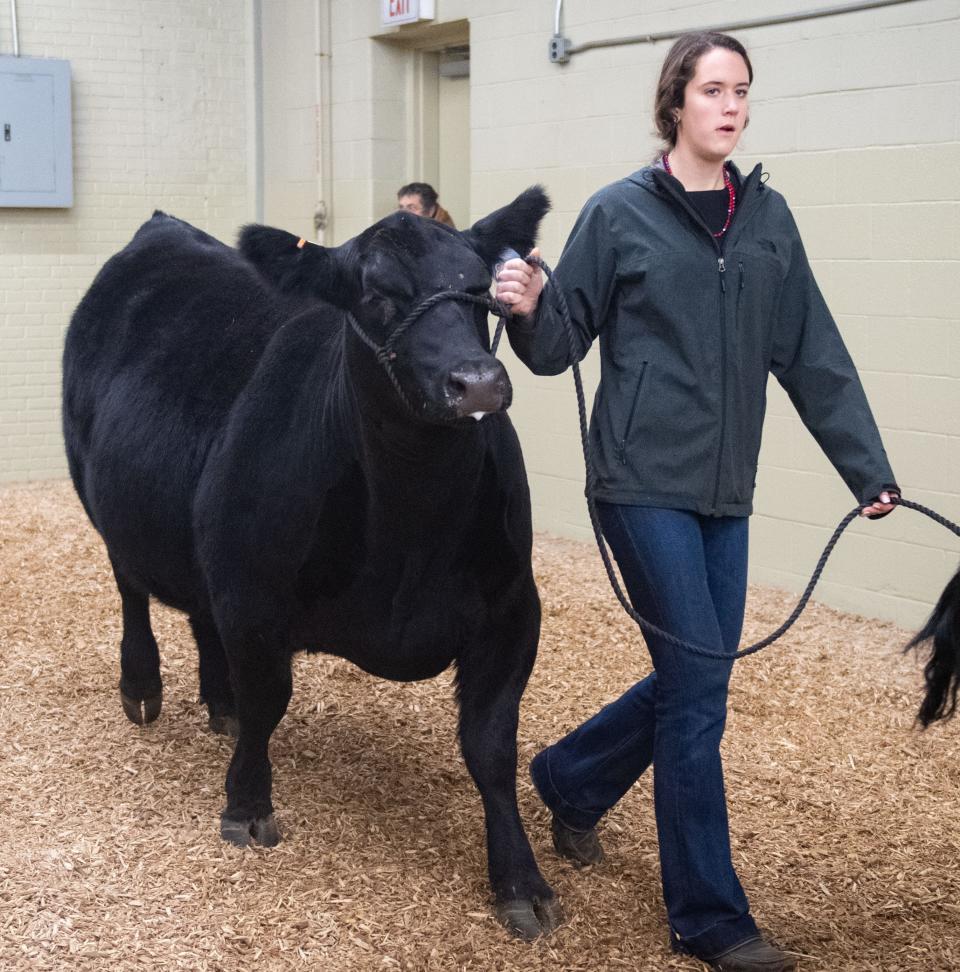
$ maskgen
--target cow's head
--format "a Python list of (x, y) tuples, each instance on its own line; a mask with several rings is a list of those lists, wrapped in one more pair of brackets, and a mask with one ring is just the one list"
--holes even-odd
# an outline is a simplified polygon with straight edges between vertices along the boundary
[[(353, 314), (360, 329), (376, 345), (383, 346), (412, 311), (429, 296), (451, 290), (482, 296), (489, 293), (492, 271), (500, 253), (507, 247), (525, 255), (534, 245), (539, 224), (550, 205), (544, 190), (537, 185), (463, 232), (406, 212), (393, 213), (340, 247), (326, 248), (300, 242), (292, 234), (262, 226), (245, 226), (239, 241), (240, 250), (278, 289), (331, 303)], [(396, 358), (389, 362), (403, 395), (413, 412), (427, 421), (447, 424), (508, 408), (513, 393), (506, 370), (488, 351), (488, 308), (447, 298), (433, 305), (395, 339)], [(354, 359), (375, 364), (374, 352), (364, 346)], [(385, 383), (378, 378), (370, 383), (381, 393)]]

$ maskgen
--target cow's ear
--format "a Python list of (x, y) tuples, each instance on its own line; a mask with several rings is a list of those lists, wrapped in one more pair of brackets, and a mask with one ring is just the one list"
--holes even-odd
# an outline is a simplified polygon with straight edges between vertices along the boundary
[(352, 306), (356, 297), (355, 273), (350, 270), (350, 258), (346, 247), (328, 248), (311, 243), (288, 232), (257, 224), (250, 224), (242, 228), (238, 240), (238, 250), (258, 271), (263, 278), (282, 292), (325, 301), (344, 308)]
[(462, 234), (491, 270), (504, 249), (512, 249), (525, 257), (535, 245), (540, 222), (550, 207), (550, 201), (543, 187), (537, 184), (524, 191), (511, 203), (480, 220)]

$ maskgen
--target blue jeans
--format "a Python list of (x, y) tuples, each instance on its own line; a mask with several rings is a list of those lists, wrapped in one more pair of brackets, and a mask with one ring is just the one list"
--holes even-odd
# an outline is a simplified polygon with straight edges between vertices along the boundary
[[(732, 662), (692, 654), (652, 636), (647, 639), (655, 671), (532, 761), (531, 774), (542, 799), (562, 823), (575, 830), (590, 830), (652, 763), (654, 767), (654, 797), (664, 895), (674, 948), (707, 960), (758, 934), (743, 890), (732, 865), (720, 750)], [(708, 517), (681, 510), (598, 504), (602, 525), (635, 609), (645, 618), (675, 635), (714, 650), (735, 652), (741, 632), (746, 592), (748, 525), (747, 517)]]

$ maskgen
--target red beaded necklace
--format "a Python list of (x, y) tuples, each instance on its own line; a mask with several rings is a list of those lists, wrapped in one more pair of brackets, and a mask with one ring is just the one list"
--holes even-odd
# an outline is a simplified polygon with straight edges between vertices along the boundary
[[(722, 237), (730, 226), (736, 207), (736, 196), (733, 184), (726, 166), (723, 167), (724, 186), (728, 193), (728, 206), (726, 218), (723, 226), (720, 231), (712, 234), (716, 238)], [(669, 161), (669, 157), (666, 152), (662, 157), (662, 163), (666, 172), (671, 175), (673, 175), (672, 169)]]

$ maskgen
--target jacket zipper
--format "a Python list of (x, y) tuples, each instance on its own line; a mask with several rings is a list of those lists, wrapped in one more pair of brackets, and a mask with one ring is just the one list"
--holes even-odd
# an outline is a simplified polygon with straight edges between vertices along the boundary
[[(667, 192), (675, 201), (707, 235), (717, 256), (717, 275), (720, 281), (720, 432), (717, 450), (717, 469), (713, 485), (713, 497), (710, 504), (710, 513), (716, 516), (718, 499), (720, 495), (720, 473), (723, 466), (723, 440), (726, 433), (727, 417), (727, 331), (726, 304), (727, 286), (724, 277), (727, 267), (720, 244), (700, 215), (679, 193), (669, 186), (664, 186)], [(731, 240), (738, 239), (744, 228), (759, 208), (758, 202), (748, 197), (745, 191), (750, 180), (748, 176), (741, 190), (742, 203), (745, 210), (731, 228)], [(740, 265), (740, 289), (743, 290), (743, 269)], [(763, 182), (757, 186), (757, 193), (763, 192)], [(737, 299), (739, 303), (740, 294), (738, 290)]]
[(726, 292), (725, 279), (726, 266), (724, 258), (716, 240), (711, 233), (711, 238), (720, 255), (718, 257), (718, 270), (720, 286), (720, 308), (719, 312), (721, 359), (721, 408), (720, 427), (718, 439), (718, 453), (714, 489), (711, 504), (711, 513), (716, 514), (720, 485), (727, 406), (727, 360), (725, 306), (725, 296)]
[(634, 417), (640, 395), (640, 391), (643, 383), (648, 362), (644, 361), (642, 365), (631, 407), (627, 418), (622, 437), (615, 451), (615, 454), (618, 460), (622, 465), (626, 465), (626, 460), (625, 456), (626, 448), (626, 442)]
[[(720, 244), (695, 210), (685, 199), (673, 190), (668, 189), (669, 193), (675, 200), (692, 218), (695, 224), (699, 225), (708, 236), (716, 252), (720, 292), (719, 312), (721, 351), (721, 411), (717, 461), (714, 488), (711, 504), (711, 514), (716, 515), (722, 467), (723, 447), (727, 414), (727, 351), (725, 305), (726, 286), (724, 277), (726, 270), (725, 260)], [(741, 191), (745, 212), (740, 213), (740, 220), (730, 230), (738, 239), (746, 224), (758, 209), (758, 204), (747, 196), (744, 190), (749, 180), (748, 176)], [(743, 284), (742, 270), (739, 278), (741, 289)], [(758, 193), (764, 188), (762, 182), (757, 188)]]

